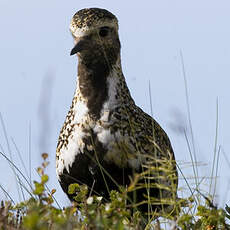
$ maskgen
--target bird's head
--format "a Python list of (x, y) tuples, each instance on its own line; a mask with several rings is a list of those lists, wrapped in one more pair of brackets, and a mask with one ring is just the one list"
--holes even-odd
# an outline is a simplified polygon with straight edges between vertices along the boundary
[(120, 54), (120, 43), (118, 33), (118, 21), (116, 17), (111, 13), (105, 9), (93, 8), (83, 9), (77, 12), (73, 17), (70, 26), (70, 30), (73, 36), (75, 43), (75, 45), (71, 52), (71, 55), (77, 54), (80, 59), (86, 66), (90, 68), (96, 66), (106, 65), (110, 67), (115, 64)]

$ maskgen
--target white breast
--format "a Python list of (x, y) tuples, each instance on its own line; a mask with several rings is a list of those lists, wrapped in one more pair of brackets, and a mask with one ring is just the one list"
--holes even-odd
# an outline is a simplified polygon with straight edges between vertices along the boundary
[(69, 172), (69, 169), (72, 165), (77, 154), (84, 151), (83, 150), (85, 146), (84, 142), (82, 140), (86, 135), (87, 137), (87, 133), (83, 132), (83, 129), (82, 124), (84, 124), (88, 114), (88, 109), (85, 102), (79, 101), (75, 104), (74, 108), (74, 119), (72, 122), (73, 126), (74, 124), (74, 129), (70, 137), (69, 138), (67, 146), (60, 149), (60, 153), (58, 153), (59, 157), (56, 167), (56, 171), (57, 175), (58, 176), (63, 173), (64, 168), (66, 168), (67, 172)]

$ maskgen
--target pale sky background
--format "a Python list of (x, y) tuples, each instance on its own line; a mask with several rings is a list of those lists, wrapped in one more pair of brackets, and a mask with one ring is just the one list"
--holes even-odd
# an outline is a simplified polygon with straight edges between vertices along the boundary
[[(66, 205), (68, 202), (57, 181), (55, 171), (55, 150), (59, 132), (71, 103), (74, 91), (77, 72), (77, 58), (69, 55), (73, 42), (69, 30), (69, 23), (74, 13), (80, 9), (88, 7), (98, 7), (108, 9), (118, 17), (120, 26), (119, 30), (122, 47), (122, 62), (124, 74), (133, 97), (138, 105), (148, 113), (151, 113), (149, 98), (149, 80), (151, 84), (153, 115), (169, 135), (174, 149), (176, 158), (182, 167), (181, 162), (191, 162), (187, 145), (184, 136), (175, 131), (175, 127), (187, 125), (188, 121), (184, 83), (180, 53), (182, 51), (184, 59), (190, 103), (190, 108), (197, 158), (200, 163), (199, 170), (199, 177), (210, 177), (215, 143), (216, 123), (216, 101), (218, 96), (219, 111), (218, 146), (221, 146), (229, 160), (230, 143), (229, 124), (230, 110), (229, 106), (230, 68), (230, 0), (183, 0), (113, 1), (98, 0), (64, 1), (44, 0), (36, 1), (22, 0), (18, 1), (6, 0), (0, 0), (0, 109), (8, 136), (11, 152), (8, 148), (2, 125), (0, 123), (0, 149), (8, 156), (12, 153), (14, 163), (25, 173), (11, 138), (14, 140), (22, 156), (24, 163), (29, 171), (29, 150), (31, 146), (31, 167), (33, 179), (38, 179), (34, 169), (41, 164), (41, 152), (48, 152), (50, 164), (48, 171), (50, 178), (49, 187), (57, 189), (56, 198), (61, 205)], [(229, 185), (230, 177), (230, 168), (222, 150), (220, 154), (216, 202), (221, 206), (230, 201)], [(16, 201), (20, 200), (16, 189), (14, 176), (10, 167), (3, 157), (0, 157), (0, 183)], [(192, 167), (182, 168), (184, 173), (188, 178), (193, 176)], [(205, 196), (209, 189), (210, 181), (206, 179), (202, 183)], [(6, 198), (0, 190), (0, 200)], [(29, 140), (30, 125), (31, 123), (31, 145)], [(190, 142), (191, 137), (188, 133)]]

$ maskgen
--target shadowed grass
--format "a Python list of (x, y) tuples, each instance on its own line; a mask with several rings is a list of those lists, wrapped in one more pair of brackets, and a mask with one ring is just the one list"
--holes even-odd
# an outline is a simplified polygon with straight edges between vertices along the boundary
[[(144, 176), (148, 180), (157, 179), (150, 176), (158, 171), (171, 174), (170, 163), (168, 159), (164, 159), (164, 163), (159, 160), (159, 163), (164, 166), (157, 168), (150, 163), (143, 166), (146, 170), (141, 173), (136, 175), (130, 185), (126, 188), (121, 189), (120, 191), (110, 191), (110, 201), (102, 202), (102, 197), (93, 195), (94, 196), (87, 197), (88, 191), (87, 186), (80, 186), (76, 184), (71, 185), (69, 189), (70, 193), (75, 194), (75, 201), (72, 206), (64, 209), (57, 208), (53, 206), (54, 202), (53, 196), (56, 191), (47, 189), (46, 184), (48, 181), (48, 177), (45, 172), (48, 165), (47, 156), (43, 154), (43, 161), (42, 166), (36, 169), (40, 176), (40, 182), (34, 181), (33, 194), (30, 199), (19, 204), (15, 205), (5, 202), (0, 209), (0, 226), (4, 229), (12, 229), (16, 228), (22, 230), (26, 229), (30, 230), (39, 229), (49, 230), (64, 229), (68, 230), (75, 229), (83, 229), (87, 230), (92, 229), (127, 229), (131, 230), (152, 229), (169, 229), (173, 230), (180, 229), (199, 229), (203, 230), (212, 229), (230, 229), (227, 223), (228, 215), (230, 216), (229, 207), (224, 210), (215, 206), (210, 199), (198, 191), (191, 189), (192, 195), (186, 199), (180, 199), (175, 202), (175, 199), (158, 199), (154, 197), (148, 197), (140, 203), (132, 203), (127, 204), (127, 194), (135, 190), (142, 189), (147, 184), (141, 182)], [(133, 208), (150, 201), (150, 205), (163, 204), (161, 203), (173, 205), (174, 209), (160, 213), (156, 211), (152, 213), (147, 222), (144, 221), (145, 219), (139, 211), (131, 211)], [(150, 182), (147, 186), (155, 187), (170, 191), (170, 187)], [(193, 205), (197, 195), (197, 192), (203, 199), (199, 198), (200, 205), (197, 208)], [(76, 217), (76, 212), (80, 212), (84, 218), (80, 220)], [(147, 157), (155, 161), (152, 155)], [(190, 212), (194, 207), (196, 212)], [(166, 164), (168, 168), (164, 168)], [(174, 181), (173, 175), (171, 175)], [(143, 225), (145, 222), (145, 228)]]

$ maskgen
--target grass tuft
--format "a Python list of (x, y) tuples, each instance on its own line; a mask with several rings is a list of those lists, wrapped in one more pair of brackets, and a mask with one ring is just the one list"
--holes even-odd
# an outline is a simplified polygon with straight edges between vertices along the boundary
[[(87, 230), (102, 229), (121, 230), (125, 229), (129, 230), (154, 229), (169, 229), (173, 230), (180, 229), (184, 230), (191, 229), (199, 229), (203, 230), (214, 229), (230, 229), (229, 220), (230, 222), (230, 208), (226, 205), (225, 209), (219, 208), (214, 205), (211, 198), (207, 197), (197, 190), (192, 190), (192, 195), (184, 199), (174, 198), (176, 199), (158, 199), (154, 197), (148, 197), (149, 193), (146, 192), (146, 198), (143, 202), (150, 202), (150, 206), (163, 203), (171, 206), (171, 209), (158, 213), (157, 210), (149, 214), (148, 218), (136, 209), (141, 203), (130, 203), (128, 199), (128, 194), (139, 189), (143, 189), (146, 185), (159, 188), (159, 184), (152, 182), (152, 176), (158, 170), (160, 174), (170, 176), (174, 182), (174, 175), (170, 175), (172, 165), (175, 164), (167, 160), (160, 162), (161, 166), (157, 169), (151, 163), (144, 165), (145, 171), (135, 176), (129, 187), (120, 189), (120, 191), (110, 191), (110, 201), (103, 201), (103, 197), (94, 195), (87, 197), (88, 189), (86, 185), (73, 184), (69, 186), (69, 194), (75, 194), (74, 201), (71, 206), (62, 209), (55, 204), (54, 196), (56, 189), (47, 189), (47, 183), (49, 179), (46, 170), (49, 164), (48, 157), (46, 153), (42, 155), (43, 161), (41, 166), (36, 169), (40, 177), (40, 181), (33, 181), (32, 192), (31, 196), (28, 200), (15, 204), (13, 200), (9, 201), (2, 201), (0, 208), (0, 229), (12, 230), (16, 229), (25, 230), (57, 230), (62, 229), (69, 230), (76, 229)], [(165, 191), (171, 192), (167, 186), (160, 187)], [(199, 205), (194, 202), (199, 198)], [(17, 171), (16, 165), (11, 163)], [(150, 182), (145, 184), (146, 179)], [(148, 156), (150, 161), (152, 156)]]

